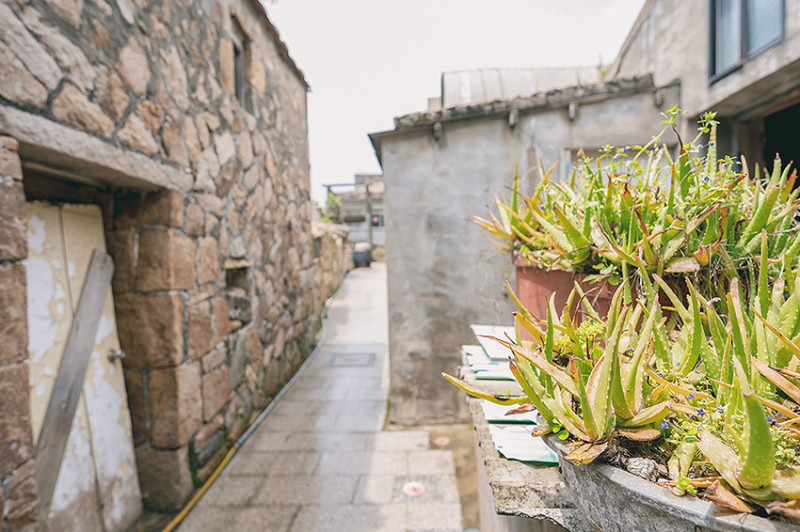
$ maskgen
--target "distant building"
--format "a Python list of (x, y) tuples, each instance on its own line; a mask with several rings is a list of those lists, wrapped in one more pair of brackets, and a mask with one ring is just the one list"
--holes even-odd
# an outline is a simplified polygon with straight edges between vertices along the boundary
[(386, 242), (384, 223), (384, 191), (383, 174), (356, 174), (353, 189), (340, 192), (334, 190), (341, 202), (341, 222), (349, 227), (350, 231), (347, 241), (351, 243), (368, 242), (375, 246), (385, 246)]
[(519, 165), (525, 191), (539, 181), (535, 167), (559, 162), (557, 177), (565, 177), (581, 148), (591, 155), (607, 144), (619, 146), (645, 144), (658, 129), (662, 112), (676, 104), (686, 111), (679, 128), (684, 139), (694, 138), (697, 119), (707, 110), (716, 110), (719, 122), (719, 152), (746, 155), (749, 162), (770, 166), (776, 152), (786, 161), (800, 161), (797, 127), (800, 122), (800, 0), (749, 2), (745, 0), (647, 0), (609, 70), (590, 67), (551, 69), (485, 69), (442, 74), (442, 95), (428, 99), (428, 110), (395, 118), (394, 129), (369, 135), (385, 175), (388, 255), (391, 366), (390, 423), (411, 424), (456, 420), (463, 414), (463, 399), (454, 387), (442, 385), (440, 371), (453, 371), (459, 363), (459, 345), (471, 341), (470, 322), (510, 322), (511, 305), (503, 289), (502, 278), (514, 276), (508, 256), (491, 252), (480, 231), (465, 221), (471, 216), (485, 214), (492, 196), (510, 186), (515, 165)]

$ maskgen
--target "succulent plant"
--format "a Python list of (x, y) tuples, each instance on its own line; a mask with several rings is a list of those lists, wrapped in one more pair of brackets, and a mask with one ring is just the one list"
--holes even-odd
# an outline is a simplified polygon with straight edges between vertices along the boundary
[[(503, 251), (513, 251), (533, 264), (545, 268), (569, 269), (575, 272), (623, 277), (626, 272), (638, 269), (664, 277), (696, 274), (701, 293), (722, 295), (732, 278), (756, 271), (763, 230), (768, 233), (767, 256), (771, 261), (786, 255), (794, 266), (800, 253), (800, 234), (795, 216), (799, 204), (800, 188), (794, 189), (796, 173), (776, 159), (771, 175), (762, 180), (758, 165), (751, 177), (744, 158), (739, 162), (729, 157), (718, 159), (716, 149), (716, 124), (713, 113), (703, 117), (697, 137), (687, 144), (679, 142), (678, 156), (673, 159), (662, 137), (667, 128), (673, 128), (679, 110), (673, 107), (665, 114), (664, 129), (647, 145), (628, 148), (606, 147), (598, 160), (583, 158), (572, 172), (567, 183), (559, 184), (550, 179), (554, 167), (542, 173), (541, 182), (530, 197), (520, 192), (519, 174), (515, 172), (510, 201), (501, 197), (495, 200), (498, 215), (490, 214), (490, 219), (472, 218)], [(708, 134), (706, 156), (700, 157), (701, 141)]]
[[(770, 281), (771, 264), (767, 258), (767, 235), (761, 234), (761, 270), (749, 303), (744, 303), (735, 277), (725, 298), (727, 313), (716, 311), (723, 301), (703, 296), (688, 279), (686, 304), (659, 275), (644, 276), (643, 296), (634, 301), (626, 289), (629, 278), (617, 289), (607, 317), (601, 318), (582, 297), (584, 322), (578, 324), (568, 311), (581, 292), (577, 285), (559, 316), (551, 300), (546, 321), (537, 322), (507, 286), (519, 310), (513, 315), (519, 329), (527, 330), (533, 341), (494, 339), (509, 349), (509, 365), (524, 395), (512, 397), (486, 394), (446, 374), (446, 378), (472, 395), (515, 407), (515, 411), (536, 408), (545, 421), (534, 434), (553, 432), (576, 441), (566, 460), (587, 464), (603, 455), (614, 439), (641, 441), (662, 440), (657, 444), (668, 457), (669, 484), (677, 495), (702, 491), (706, 498), (735, 510), (752, 512), (761, 507), (796, 518), (800, 513), (800, 484), (800, 267), (783, 269), (783, 275)], [(672, 304), (670, 316), (663, 316), (659, 292)]]

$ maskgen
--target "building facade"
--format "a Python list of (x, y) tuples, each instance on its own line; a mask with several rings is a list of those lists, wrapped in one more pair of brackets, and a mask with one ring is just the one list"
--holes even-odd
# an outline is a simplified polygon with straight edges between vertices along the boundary
[[(1, 0), (0, 5), (0, 334), (0, 502), (4, 529), (15, 530), (47, 525), (57, 530), (125, 530), (145, 506), (157, 510), (177, 510), (218, 465), (232, 443), (300, 365), (313, 346), (318, 309), (311, 227), (306, 96), (308, 85), (257, 0), (152, 1), (112, 0)], [(106, 250), (115, 264), (108, 305), (101, 319), (85, 382), (69, 389), (81, 395), (73, 417), (67, 420), (68, 438), (50, 414), (52, 398), (70, 384), (62, 379), (59, 363), (73, 318), (92, 249)], [(63, 459), (49, 452), (53, 433), (66, 440)], [(109, 448), (130, 459), (111, 459)]]

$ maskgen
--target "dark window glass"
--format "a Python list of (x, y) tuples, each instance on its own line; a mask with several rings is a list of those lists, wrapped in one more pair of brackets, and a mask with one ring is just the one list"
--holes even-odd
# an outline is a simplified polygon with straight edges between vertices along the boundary
[(234, 45), (234, 68), (235, 90), (235, 97), (244, 108), (245, 102), (245, 60), (243, 50), (238, 46)]
[(782, 35), (782, 0), (747, 0), (747, 49), (748, 53), (760, 50), (780, 39)]
[(740, 33), (741, 23), (741, 17), (740, 0), (716, 0), (715, 43), (716, 52), (715, 73), (723, 72), (735, 66), (740, 59), (741, 47)]
[(710, 70), (712, 76), (722, 76), (736, 68), (745, 60), (752, 58), (783, 39), (784, 32), (783, 21), (785, 0), (711, 0), (712, 29)]

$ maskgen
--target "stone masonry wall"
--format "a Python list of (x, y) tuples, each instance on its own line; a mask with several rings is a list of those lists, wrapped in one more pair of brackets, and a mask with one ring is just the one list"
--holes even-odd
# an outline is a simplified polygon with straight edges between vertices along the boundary
[[(27, 409), (25, 271), (18, 261), (25, 256), (23, 183), (29, 200), (98, 202), (103, 209), (108, 250), (116, 262), (113, 289), (141, 484), (145, 505), (155, 509), (177, 509), (187, 500), (197, 482), (207, 478), (251, 420), (254, 409), (263, 408), (311, 350), (318, 309), (310, 217), (305, 81), (256, 1), (128, 0), (0, 0), (0, 134), (17, 135), (24, 174), (20, 172), (14, 139), (5, 140), (0, 159), (3, 180), (0, 195), (0, 285), (2, 322), (0, 356), (0, 438), (16, 438), (17, 445), (0, 441), (0, 453), (13, 448), (14, 458), (0, 455), (5, 506), (36, 494), (25, 483), (35, 469)], [(158, 173), (137, 175), (97, 172), (99, 181), (90, 187), (64, 183), (82, 170), (69, 162), (84, 156), (79, 148), (91, 137), (95, 152), (108, 149), (108, 158), (142, 154)], [(41, 132), (13, 125), (43, 121), (76, 140), (56, 147), (36, 144)], [(162, 169), (191, 176), (191, 182), (154, 183), (153, 191), (126, 188), (130, 177), (151, 183)], [(236, 97), (234, 38), (244, 46), (245, 106)], [(19, 417), (9, 420), (2, 417), (11, 408)], [(23, 117), (14, 124), (2, 116)], [(16, 174), (6, 169), (14, 159)]]
[(25, 266), (20, 262), (27, 257), (27, 236), (21, 166), (17, 151), (17, 142), (11, 138), (0, 135), (0, 391), (0, 494), (0, 530), (35, 530), (38, 519), (35, 451), (31, 427), (28, 382), (27, 345), (28, 341)]
[(346, 262), (347, 255), (345, 247), (346, 240), (350, 230), (348, 226), (341, 224), (318, 223), (316, 222), (311, 224), (315, 242), (315, 252), (317, 264), (316, 281), (318, 304), (321, 309), (325, 303), (338, 289), (346, 273), (351, 265)]

